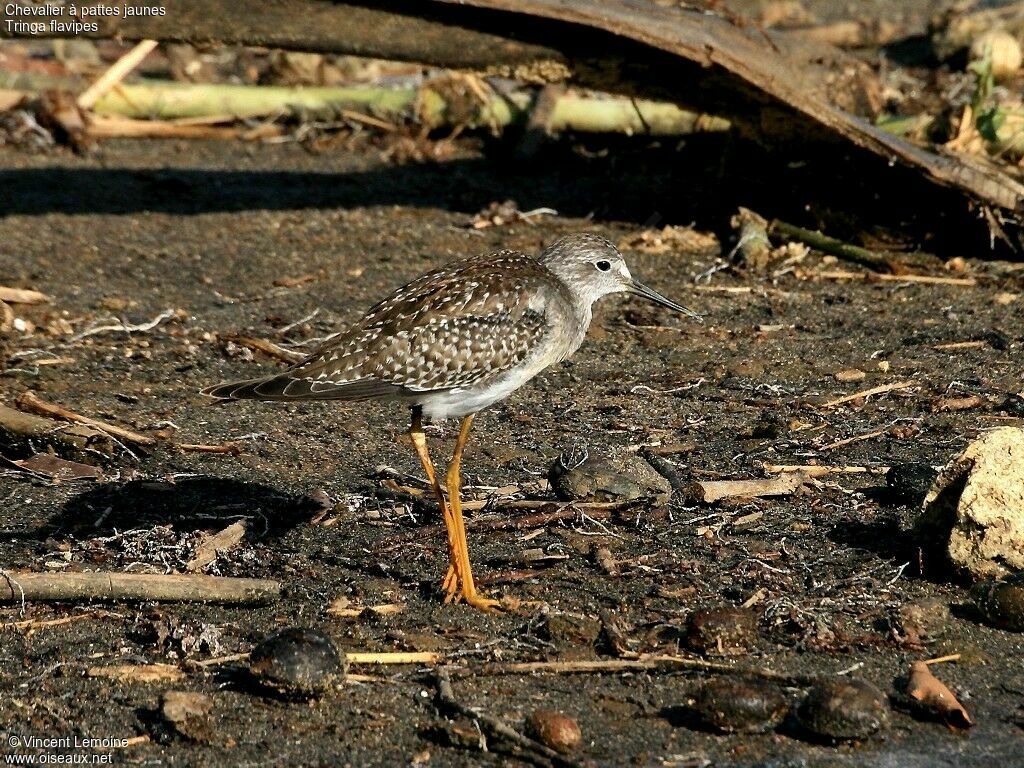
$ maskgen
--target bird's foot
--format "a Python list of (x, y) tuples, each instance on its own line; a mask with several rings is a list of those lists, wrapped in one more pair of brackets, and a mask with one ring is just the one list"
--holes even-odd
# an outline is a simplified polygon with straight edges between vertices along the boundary
[(456, 569), (454, 565), (450, 565), (442, 583), (442, 588), (445, 594), (444, 604), (457, 604), (463, 602), (470, 606), (489, 613), (502, 613), (500, 601), (486, 597), (476, 590), (475, 585), (471, 585), (468, 589), (461, 582)]
[(461, 597), (467, 604), (477, 609), (487, 613), (496, 614), (500, 614), (504, 612), (500, 601), (498, 600), (486, 597), (479, 593), (475, 592), (469, 595), (463, 594)]
[(442, 588), (445, 594), (445, 603), (451, 603), (459, 596), (459, 579), (454, 564), (450, 564), (442, 583)]

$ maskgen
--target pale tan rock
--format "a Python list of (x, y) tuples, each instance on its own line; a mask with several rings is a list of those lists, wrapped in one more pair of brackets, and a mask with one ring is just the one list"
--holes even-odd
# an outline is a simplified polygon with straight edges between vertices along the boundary
[(978, 579), (1001, 578), (1024, 568), (1024, 428), (1002, 427), (985, 433), (942, 470), (924, 501), (918, 530), (948, 531), (947, 551), (952, 563)]

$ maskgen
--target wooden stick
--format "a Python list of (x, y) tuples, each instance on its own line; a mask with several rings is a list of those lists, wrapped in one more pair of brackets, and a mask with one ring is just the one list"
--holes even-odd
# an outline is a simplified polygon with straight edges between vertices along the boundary
[(228, 454), (236, 457), (242, 453), (241, 447), (234, 443), (228, 442), (221, 444), (199, 444), (175, 443), (174, 447), (179, 450), (185, 452), (209, 453), (218, 454)]
[(134, 574), (106, 572), (51, 573), (12, 571), (0, 574), (0, 603), (19, 603), (23, 601), (83, 601), (149, 600), (173, 602), (203, 602), (227, 604), (261, 604), (277, 598), (281, 590), (280, 583), (272, 580), (177, 574)]
[(48, 303), (52, 301), (51, 297), (46, 294), (35, 290), (14, 288), (10, 287), (0, 286), (0, 301), (17, 304), (33, 304)]
[(434, 652), (351, 652), (345, 651), (345, 657), (349, 663), (371, 665), (439, 664), (443, 659), (442, 654)]
[(945, 663), (955, 661), (959, 661), (961, 657), (960, 653), (951, 654), (922, 661), (926, 665)]
[(683, 493), (689, 498), (709, 504), (728, 498), (758, 497), (788, 495), (793, 493), (801, 487), (803, 480), (799, 473), (789, 473), (779, 477), (762, 478), (742, 480), (700, 481), (688, 484)]
[(0, 631), (8, 629), (27, 629), (32, 630), (60, 626), (89, 619), (100, 618), (118, 615), (105, 611), (89, 611), (89, 612), (47, 620), (37, 619), (32, 619), (8, 623), (0, 624)]
[(151, 446), (156, 445), (158, 441), (154, 438), (105, 422), (81, 415), (55, 404), (49, 403), (41, 399), (30, 390), (25, 390), (16, 400), (16, 405), (22, 410), (86, 425), (123, 440), (143, 446)]
[(215, 666), (238, 661), (245, 661), (249, 659), (250, 655), (247, 651), (246, 653), (237, 653), (196, 662), (196, 666), (204, 668), (206, 667)]
[(697, 670), (709, 672), (754, 676), (799, 685), (810, 685), (818, 679), (814, 676), (794, 675), (761, 668), (749, 667), (721, 662), (667, 655), (658, 655), (632, 659), (528, 662), (520, 663), (489, 663), (481, 666), (453, 670), (460, 675), (588, 674), (603, 673), (628, 673), (647, 670), (673, 671), (678, 670)]
[(932, 345), (932, 349), (939, 350), (948, 350), (969, 349), (985, 347), (989, 345), (989, 342), (980, 340), (973, 341), (967, 341), (955, 342)]
[(917, 382), (913, 380), (904, 381), (878, 386), (857, 392), (834, 399), (820, 405), (819, 408), (828, 408), (858, 399), (863, 399), (875, 395), (908, 388), (917, 385)]
[(886, 282), (901, 282), (944, 285), (969, 287), (977, 285), (977, 280), (973, 278), (959, 278), (911, 274), (905, 274), (899, 275), (874, 272), (825, 271), (807, 273), (808, 275), (824, 279), (845, 280), (862, 280)]
[[(347, 661), (352, 664), (375, 665), (437, 664), (443, 660), (442, 654), (433, 652), (353, 652), (345, 651), (344, 654)], [(249, 660), (250, 653), (239, 653), (198, 662), (197, 666), (206, 667)]]
[(802, 465), (780, 465), (765, 463), (761, 465), (765, 472), (780, 473), (798, 472), (810, 477), (820, 477), (835, 474), (885, 474), (890, 468), (886, 466), (871, 467), (855, 466)]
[(818, 449), (824, 451), (831, 450), (857, 442), (870, 439), (884, 435), (888, 432), (888, 428), (862, 434), (839, 440), (824, 446)]
[(80, 94), (77, 100), (78, 107), (85, 110), (92, 108), (96, 102), (127, 76), (158, 44), (156, 40), (146, 39), (139, 42), (128, 52), (107, 69), (93, 84)]

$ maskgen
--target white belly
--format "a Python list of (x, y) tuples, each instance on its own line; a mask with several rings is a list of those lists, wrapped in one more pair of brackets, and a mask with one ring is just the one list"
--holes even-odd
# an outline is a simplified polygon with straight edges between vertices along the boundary
[(510, 374), (488, 385), (428, 393), (419, 394), (405, 398), (423, 407), (423, 418), (430, 422), (437, 422), (452, 418), (460, 418), (478, 412), (507, 397), (526, 382), (531, 376), (525, 378), (521, 375)]

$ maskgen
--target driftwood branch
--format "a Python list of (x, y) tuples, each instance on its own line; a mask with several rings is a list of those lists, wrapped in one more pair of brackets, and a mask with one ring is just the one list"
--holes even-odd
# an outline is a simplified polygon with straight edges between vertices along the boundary
[(50, 448), (60, 455), (70, 458), (82, 459), (98, 453), (110, 455), (117, 449), (110, 435), (93, 427), (80, 424), (59, 424), (50, 419), (23, 412), (0, 404), (0, 449), (16, 454), (34, 453)]
[(280, 583), (271, 580), (176, 574), (133, 574), (108, 572), (44, 573), (18, 571), (0, 572), (0, 603), (16, 603), (36, 601), (67, 601), (90, 600), (104, 601), (127, 600), (146, 600), (176, 602), (203, 602), (229, 604), (260, 604), (278, 598), (281, 588)]

